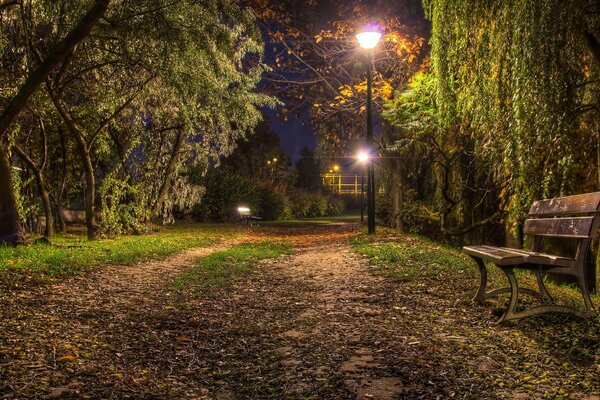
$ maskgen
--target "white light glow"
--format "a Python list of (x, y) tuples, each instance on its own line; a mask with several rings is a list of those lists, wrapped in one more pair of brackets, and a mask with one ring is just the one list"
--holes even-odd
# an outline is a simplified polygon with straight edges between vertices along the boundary
[(369, 155), (365, 152), (360, 152), (357, 156), (358, 161), (364, 163), (369, 160)]
[(372, 49), (377, 46), (378, 42), (381, 37), (381, 33), (377, 32), (363, 32), (356, 35), (357, 40), (358, 40), (361, 47), (365, 49)]
[(238, 207), (238, 212), (250, 212), (250, 209), (246, 207)]

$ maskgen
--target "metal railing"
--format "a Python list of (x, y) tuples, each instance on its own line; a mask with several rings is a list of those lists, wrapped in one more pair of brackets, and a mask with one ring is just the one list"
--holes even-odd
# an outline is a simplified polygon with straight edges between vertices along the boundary
[(366, 176), (356, 175), (346, 175), (335, 173), (326, 173), (322, 175), (323, 185), (328, 188), (332, 193), (343, 194), (360, 195), (363, 182), (364, 184), (364, 190), (366, 191), (367, 180)]

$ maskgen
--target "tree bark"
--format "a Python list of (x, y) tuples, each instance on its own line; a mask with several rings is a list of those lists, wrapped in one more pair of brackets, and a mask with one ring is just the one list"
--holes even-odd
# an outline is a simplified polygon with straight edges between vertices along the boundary
[(4, 244), (15, 245), (24, 243), (24, 239), (19, 221), (12, 177), (12, 168), (9, 161), (7, 148), (0, 144), (0, 188), (2, 188), (0, 191), (0, 243)]
[(392, 159), (390, 162), (391, 184), (392, 215), (391, 226), (400, 232), (404, 232), (404, 229), (401, 216), (400, 214), (402, 209), (404, 197), (404, 187), (402, 177), (402, 172), (400, 164), (397, 159)]
[(183, 129), (178, 129), (176, 137), (168, 164), (165, 173), (164, 179), (155, 202), (151, 210), (151, 217), (152, 219), (156, 218), (167, 196), (171, 184), (171, 180), (176, 168), (179, 155), (183, 143), (184, 133)]
[(20, 147), (14, 146), (13, 148), (17, 154), (33, 173), (39, 190), (46, 220), (44, 232), (44, 237), (49, 239), (53, 234), (53, 229), (54, 223), (50, 199), (43, 175), (42, 171)]

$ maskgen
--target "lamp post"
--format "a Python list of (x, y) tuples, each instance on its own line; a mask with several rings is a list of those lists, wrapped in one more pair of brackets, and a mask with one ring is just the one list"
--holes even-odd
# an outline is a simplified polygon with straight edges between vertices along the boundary
[[(374, 31), (366, 31), (355, 35), (361, 47), (367, 50), (367, 102), (366, 106), (367, 116), (367, 145), (370, 152), (374, 152), (373, 128), (372, 105), (372, 54), (371, 50), (375, 48), (382, 34)], [(368, 234), (375, 234), (375, 190), (374, 167), (374, 162), (372, 158), (367, 165), (367, 176), (368, 174), (367, 191), (368, 221)]]
[(356, 158), (362, 164), (360, 169), (361, 173), (361, 183), (360, 200), (361, 222), (361, 223), (364, 222), (364, 165), (368, 162), (369, 158), (368, 153), (363, 151), (358, 154)]

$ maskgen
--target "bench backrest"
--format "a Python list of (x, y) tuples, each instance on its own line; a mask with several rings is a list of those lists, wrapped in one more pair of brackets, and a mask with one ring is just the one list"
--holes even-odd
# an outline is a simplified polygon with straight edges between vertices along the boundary
[(563, 237), (579, 239), (592, 239), (598, 236), (598, 232), (600, 221), (598, 216), (600, 205), (600, 192), (591, 193), (543, 200), (535, 201), (532, 205), (529, 212), (529, 216), (534, 218), (526, 220), (524, 228), (524, 233), (528, 235), (541, 236)]

